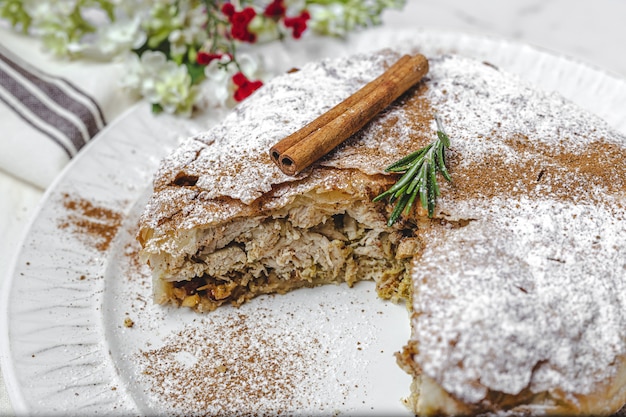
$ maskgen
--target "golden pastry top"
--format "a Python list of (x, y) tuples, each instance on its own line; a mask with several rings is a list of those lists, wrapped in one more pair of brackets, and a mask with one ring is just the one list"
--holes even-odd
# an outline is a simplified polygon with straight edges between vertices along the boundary
[(620, 358), (626, 356), (626, 177), (626, 138), (610, 129), (603, 121), (555, 94), (541, 92), (491, 65), (456, 56), (429, 57), (429, 77), (318, 164), (295, 178), (283, 174), (271, 161), (267, 151), (273, 144), (321, 114), (382, 72), (395, 55), (387, 52), (318, 62), (304, 66), (300, 71), (275, 78), (230, 114), (220, 125), (189, 140), (164, 160), (154, 182), (155, 192), (141, 220), (140, 238), (175, 244), (167, 235), (176, 230), (210, 226), (238, 217), (265, 214), (286, 204), (295, 195), (316, 188), (351, 188), (353, 192), (370, 194), (393, 180), (380, 174), (388, 164), (430, 142), (435, 130), (433, 113), (440, 115), (452, 143), (448, 155), (452, 184), (442, 182), (432, 227), (425, 227), (426, 250), (415, 259), (415, 315), (413, 323), (419, 352), (414, 358), (424, 372), (454, 396), (470, 403), (481, 402), (489, 390), (512, 394), (528, 389), (537, 393), (550, 388), (568, 396), (591, 393), (615, 373)]

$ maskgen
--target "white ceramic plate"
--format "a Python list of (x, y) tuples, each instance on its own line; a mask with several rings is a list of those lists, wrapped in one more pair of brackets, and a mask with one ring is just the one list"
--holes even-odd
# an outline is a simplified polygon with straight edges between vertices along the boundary
[[(46, 194), (24, 240), (5, 291), (1, 321), (2, 367), (16, 414), (51, 415), (131, 414), (136, 415), (218, 413), (222, 410), (274, 414), (279, 411), (306, 414), (409, 415), (400, 400), (409, 390), (410, 378), (395, 365), (394, 352), (399, 350), (409, 337), (409, 321), (404, 307), (377, 300), (371, 283), (361, 283), (352, 288), (333, 286), (297, 291), (284, 296), (258, 298), (238, 309), (226, 307), (207, 315), (152, 305), (148, 271), (137, 263), (134, 235), (137, 220), (150, 191), (150, 180), (159, 160), (177, 143), (178, 138), (215, 123), (221, 115), (194, 124), (167, 117), (152, 117), (147, 105), (137, 106), (115, 121), (73, 161)], [(342, 43), (335, 41), (290, 43), (267, 50), (276, 70), (317, 58), (393, 46), (402, 49), (418, 45), (426, 52), (454, 52), (488, 61), (549, 90), (555, 90), (607, 120), (610, 125), (626, 134), (626, 83), (589, 66), (523, 45), (482, 37), (424, 31), (391, 32), (387, 30), (371, 30)]]

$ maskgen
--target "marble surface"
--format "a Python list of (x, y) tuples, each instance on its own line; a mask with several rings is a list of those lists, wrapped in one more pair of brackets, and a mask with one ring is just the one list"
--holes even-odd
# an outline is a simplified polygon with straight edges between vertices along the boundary
[[(626, 56), (623, 52), (622, 42), (626, 37), (626, 27), (623, 23), (623, 18), (626, 14), (626, 2), (619, 0), (530, 0), (409, 0), (403, 12), (387, 12), (383, 23), (391, 27), (404, 28), (416, 27), (485, 35), (527, 43), (539, 48), (570, 57), (620, 77), (626, 78)], [(36, 211), (37, 205), (45, 191), (23, 182), (6, 173), (0, 171), (0, 265), (0, 284), (5, 285), (13, 256), (30, 219)], [(9, 397), (4, 386), (4, 381), (0, 375), (0, 416), (13, 415)]]

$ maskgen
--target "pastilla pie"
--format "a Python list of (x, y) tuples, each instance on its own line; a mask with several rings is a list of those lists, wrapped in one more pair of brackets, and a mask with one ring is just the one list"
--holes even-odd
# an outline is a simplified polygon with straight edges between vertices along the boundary
[[(427, 76), (357, 133), (309, 169), (294, 176), (284, 175), (269, 158), (270, 147), (328, 110), (384, 71), (399, 57), (390, 51), (307, 64), (301, 70), (275, 78), (232, 112), (220, 125), (185, 142), (162, 162), (154, 181), (154, 193), (140, 221), (139, 239), (154, 274), (154, 298), (157, 303), (172, 303), (206, 313), (225, 303), (240, 305), (255, 296), (329, 283), (375, 280), (381, 298), (407, 301), (412, 319), (412, 337), (398, 355), (398, 363), (415, 378), (407, 402), (416, 415), (469, 415), (487, 413), (510, 415), (607, 415), (620, 410), (626, 399), (626, 138), (595, 117), (557, 95), (540, 92), (491, 65), (456, 56), (430, 56)], [(440, 193), (431, 216), (419, 206), (388, 227), (393, 203), (371, 200), (394, 184), (399, 176), (385, 173), (386, 166), (431, 142), (436, 135), (435, 115), (441, 120), (451, 143), (445, 158), (452, 182), (439, 181)]]

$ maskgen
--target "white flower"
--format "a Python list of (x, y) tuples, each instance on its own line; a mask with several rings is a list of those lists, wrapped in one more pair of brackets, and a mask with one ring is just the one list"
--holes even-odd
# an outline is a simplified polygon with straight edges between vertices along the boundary
[(140, 86), (144, 71), (140, 60), (138, 56), (134, 53), (129, 52), (126, 54), (125, 61), (126, 72), (124, 75), (119, 81), (120, 85), (133, 93), (140, 94)]
[(264, 67), (263, 62), (259, 59), (254, 59), (250, 54), (241, 53), (238, 57), (239, 66), (246, 77), (250, 79), (255, 79), (262, 78), (264, 74), (263, 75)]
[(100, 37), (99, 48), (103, 53), (113, 55), (118, 54), (122, 51), (132, 49), (137, 49), (146, 42), (146, 34), (141, 30), (139, 17), (134, 18), (124, 21), (119, 20), (110, 25), (105, 25), (99, 29)]
[(264, 66), (262, 61), (244, 53), (238, 55), (239, 68), (230, 62), (230, 58), (226, 54), (220, 59), (213, 60), (205, 69), (206, 80), (201, 84), (200, 88), (198, 106), (202, 108), (221, 107), (233, 107), (236, 103), (233, 98), (233, 94), (235, 88), (231, 78), (240, 70), (248, 79), (255, 80), (264, 78)]
[(204, 43), (207, 38), (207, 34), (205, 29), (207, 22), (207, 17), (203, 3), (194, 6), (193, 2), (187, 0), (179, 2), (178, 13), (175, 18), (175, 23), (169, 23), (178, 27), (169, 34), (168, 39), (170, 43), (171, 53), (174, 56), (180, 56), (186, 53), (189, 45), (196, 45)]
[[(213, 60), (205, 67), (205, 71), (206, 80), (202, 83), (200, 95), (204, 102), (202, 107), (207, 108), (215, 106), (219, 107), (224, 106), (228, 99), (232, 94), (229, 83), (231, 78), (235, 71), (230, 71), (226, 65), (232, 60), (225, 54), (222, 58)], [(230, 68), (235, 68), (232, 64)]]
[(357, 28), (380, 24), (380, 16), (385, 8), (400, 8), (404, 5), (406, 0), (345, 0), (326, 4), (312, 4), (308, 6), (311, 16), (310, 25), (313, 30), (324, 35), (343, 36)]
[(35, 28), (35, 33), (42, 38), (44, 46), (57, 56), (65, 56), (69, 55), (74, 51), (79, 50), (80, 46), (70, 39), (70, 34), (73, 30), (73, 23), (67, 17), (73, 10), (76, 5), (76, 1), (68, 0), (59, 0), (49, 2), (27, 1), (23, 5), (32, 18), (32, 22), (31, 26)]
[(117, 14), (134, 18), (136, 17), (141, 19), (145, 18), (150, 15), (150, 10), (154, 7), (156, 2), (153, 0), (113, 0), (112, 2), (114, 5)]
[(67, 16), (72, 13), (78, 4), (78, 0), (55, 0), (49, 1), (27, 0), (24, 3), (24, 7), (29, 13), (33, 20), (38, 22), (67, 20)]
[(146, 40), (146, 34), (141, 28), (139, 17), (129, 20), (118, 20), (110, 24), (99, 26), (95, 35), (90, 37), (92, 42), (84, 42), (85, 44), (82, 52), (84, 56), (96, 59), (108, 59), (122, 54), (127, 51), (139, 48)]
[(326, 35), (337, 36), (344, 36), (351, 29), (347, 27), (345, 6), (340, 3), (334, 3), (326, 6), (313, 4), (308, 7), (311, 18), (308, 24), (316, 32)]
[[(3, 7), (0, 0), (0, 10), (10, 14), (11, 10), (20, 15), (11, 21), (14, 27), (28, 27), (29, 33), (40, 37), (46, 49), (56, 55), (74, 58), (83, 57), (102, 60), (108, 60), (127, 54), (128, 72), (121, 81), (125, 87), (144, 97), (157, 108), (169, 112), (189, 115), (193, 106), (201, 104), (206, 107), (221, 106), (229, 107), (235, 104), (233, 94), (239, 88), (237, 99), (243, 99), (252, 88), (243, 80), (237, 79), (239, 86), (234, 86), (233, 75), (240, 71), (252, 82), (263, 79), (262, 50), (255, 58), (240, 52), (253, 49), (252, 45), (232, 39), (229, 35), (229, 27), (218, 9), (220, 3), (196, 0), (11, 0)], [(402, 6), (406, 0), (284, 0), (285, 17), (298, 17), (306, 9), (312, 17), (306, 24), (313, 31), (327, 35), (343, 36), (353, 29), (379, 23), (383, 9)], [(232, 0), (236, 8), (251, 6), (258, 12), (247, 28), (256, 35), (256, 44), (287, 36), (293, 28), (286, 27), (281, 19), (266, 18), (262, 13), (272, 0), (253, 0), (244, 2)], [(205, 68), (205, 79), (197, 72), (201, 69), (194, 60), (198, 51), (222, 51), (228, 53), (220, 60), (214, 61)], [(192, 84), (192, 79), (203, 91), (201, 102), (197, 100), (199, 87)], [(145, 51), (140, 58), (133, 54), (133, 50)]]
[(42, 42), (46, 49), (50, 51), (53, 55), (60, 56), (66, 56), (80, 48), (79, 45), (75, 43), (71, 43), (67, 34), (67, 33), (59, 31), (50, 31), (48, 32), (44, 32), (42, 36)]
[(277, 24), (273, 20), (261, 17), (262, 16), (256, 15), (251, 21), (248, 26), (249, 30), (256, 35), (256, 41), (260, 43), (265, 43), (274, 40), (278, 39), (280, 35)]
[(145, 51), (139, 59), (130, 59), (128, 63), (130, 70), (126, 76), (120, 81), (123, 85), (139, 93), (151, 103), (158, 105), (165, 111), (169, 113), (176, 113), (187, 117), (191, 115), (197, 92), (197, 88), (191, 84), (191, 78), (184, 65), (178, 65), (169, 59), (161, 51)]

